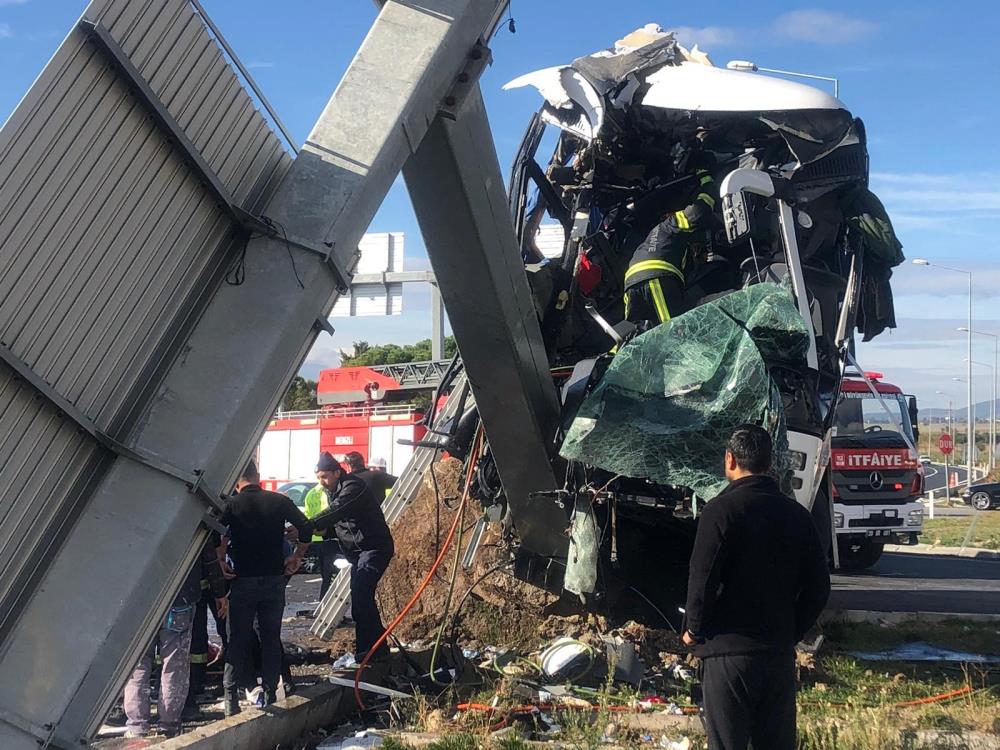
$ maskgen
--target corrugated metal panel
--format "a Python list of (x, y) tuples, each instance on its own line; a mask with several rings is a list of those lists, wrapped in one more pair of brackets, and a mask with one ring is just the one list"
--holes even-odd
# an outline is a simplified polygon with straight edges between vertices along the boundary
[[(127, 413), (137, 413), (151, 380), (168, 365), (168, 337), (191, 311), (192, 301), (211, 283), (234, 240), (234, 222), (150, 113), (147, 104), (110, 63), (106, 52), (75, 28), (0, 132), (0, 343), (101, 428), (115, 427), (118, 439), (127, 440)], [(186, 0), (147, 2), (97, 0), (83, 16), (106, 27), (237, 203), (248, 209), (262, 203), (292, 162)], [(97, 443), (0, 364), (0, 603), (10, 603), (63, 525), (72, 523), (72, 506), (96, 465)]]
[(36, 397), (30, 386), (4, 373), (0, 378), (0, 602), (17, 593), (11, 588), (31, 564), (30, 552), (38, 542), (41, 531), (52, 526), (57, 512), (82, 480), (95, 451), (93, 441), (78, 432), (75, 424), (64, 419), (49, 405)]
[[(0, 337), (18, 356), (92, 418), (105, 425), (125, 400), (158, 340), (148, 333), (174, 316), (231, 228), (231, 222), (120, 78), (109, 68), (102, 52), (74, 31), (15, 115), (0, 141), (3, 212), (0, 229), (4, 249), (0, 263)], [(187, 3), (182, 0), (143, 4), (116, 2), (93, 3), (85, 15), (106, 25), (237, 201), (245, 202), (268, 171), (287, 165), (288, 158)]]

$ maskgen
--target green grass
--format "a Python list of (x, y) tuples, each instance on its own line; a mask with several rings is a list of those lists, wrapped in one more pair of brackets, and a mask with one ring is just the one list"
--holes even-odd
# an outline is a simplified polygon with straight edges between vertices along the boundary
[(921, 542), (941, 546), (960, 547), (968, 537), (966, 546), (1000, 551), (1000, 510), (980, 512), (971, 516), (936, 518), (932, 520), (925, 518), (923, 535), (919, 538)]

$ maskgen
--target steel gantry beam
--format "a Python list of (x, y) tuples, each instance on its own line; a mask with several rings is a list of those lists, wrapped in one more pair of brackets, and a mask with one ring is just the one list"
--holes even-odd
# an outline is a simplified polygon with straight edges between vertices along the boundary
[(559, 486), (551, 462), (558, 419), (558, 401), (512, 223), (508, 202), (478, 82), (473, 81), (454, 117), (439, 116), (404, 169), (404, 175), (444, 303), (511, 510), (512, 520), (525, 549), (543, 556), (565, 556), (567, 541), (562, 532), (568, 524), (566, 513), (550, 500), (530, 498), (532, 493), (553, 491)]

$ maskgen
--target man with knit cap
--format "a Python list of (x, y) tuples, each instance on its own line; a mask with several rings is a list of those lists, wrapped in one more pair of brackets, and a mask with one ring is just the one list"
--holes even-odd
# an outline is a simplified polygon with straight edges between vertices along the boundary
[(362, 479), (345, 471), (329, 452), (323, 452), (317, 464), (316, 476), (327, 497), (328, 508), (311, 519), (313, 526), (327, 538), (336, 538), (344, 555), (351, 564), (351, 608), (356, 630), (356, 658), (360, 661), (381, 637), (384, 628), (375, 599), (376, 588), (394, 553), (394, 543), (381, 507), (381, 498), (377, 498)]

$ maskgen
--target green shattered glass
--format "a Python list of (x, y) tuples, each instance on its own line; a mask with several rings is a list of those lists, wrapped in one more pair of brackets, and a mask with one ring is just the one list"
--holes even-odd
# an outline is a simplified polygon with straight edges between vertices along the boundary
[(691, 488), (702, 499), (712, 499), (726, 484), (723, 469), (723, 449), (734, 428), (746, 422), (761, 424), (771, 432), (777, 450), (777, 469), (782, 469), (787, 445), (780, 395), (768, 372), (767, 363), (779, 362), (798, 367), (804, 365), (810, 336), (789, 291), (778, 284), (760, 283), (702, 305), (633, 339), (618, 352), (604, 377), (580, 407), (560, 450), (562, 456), (629, 477), (646, 478), (658, 483)]

